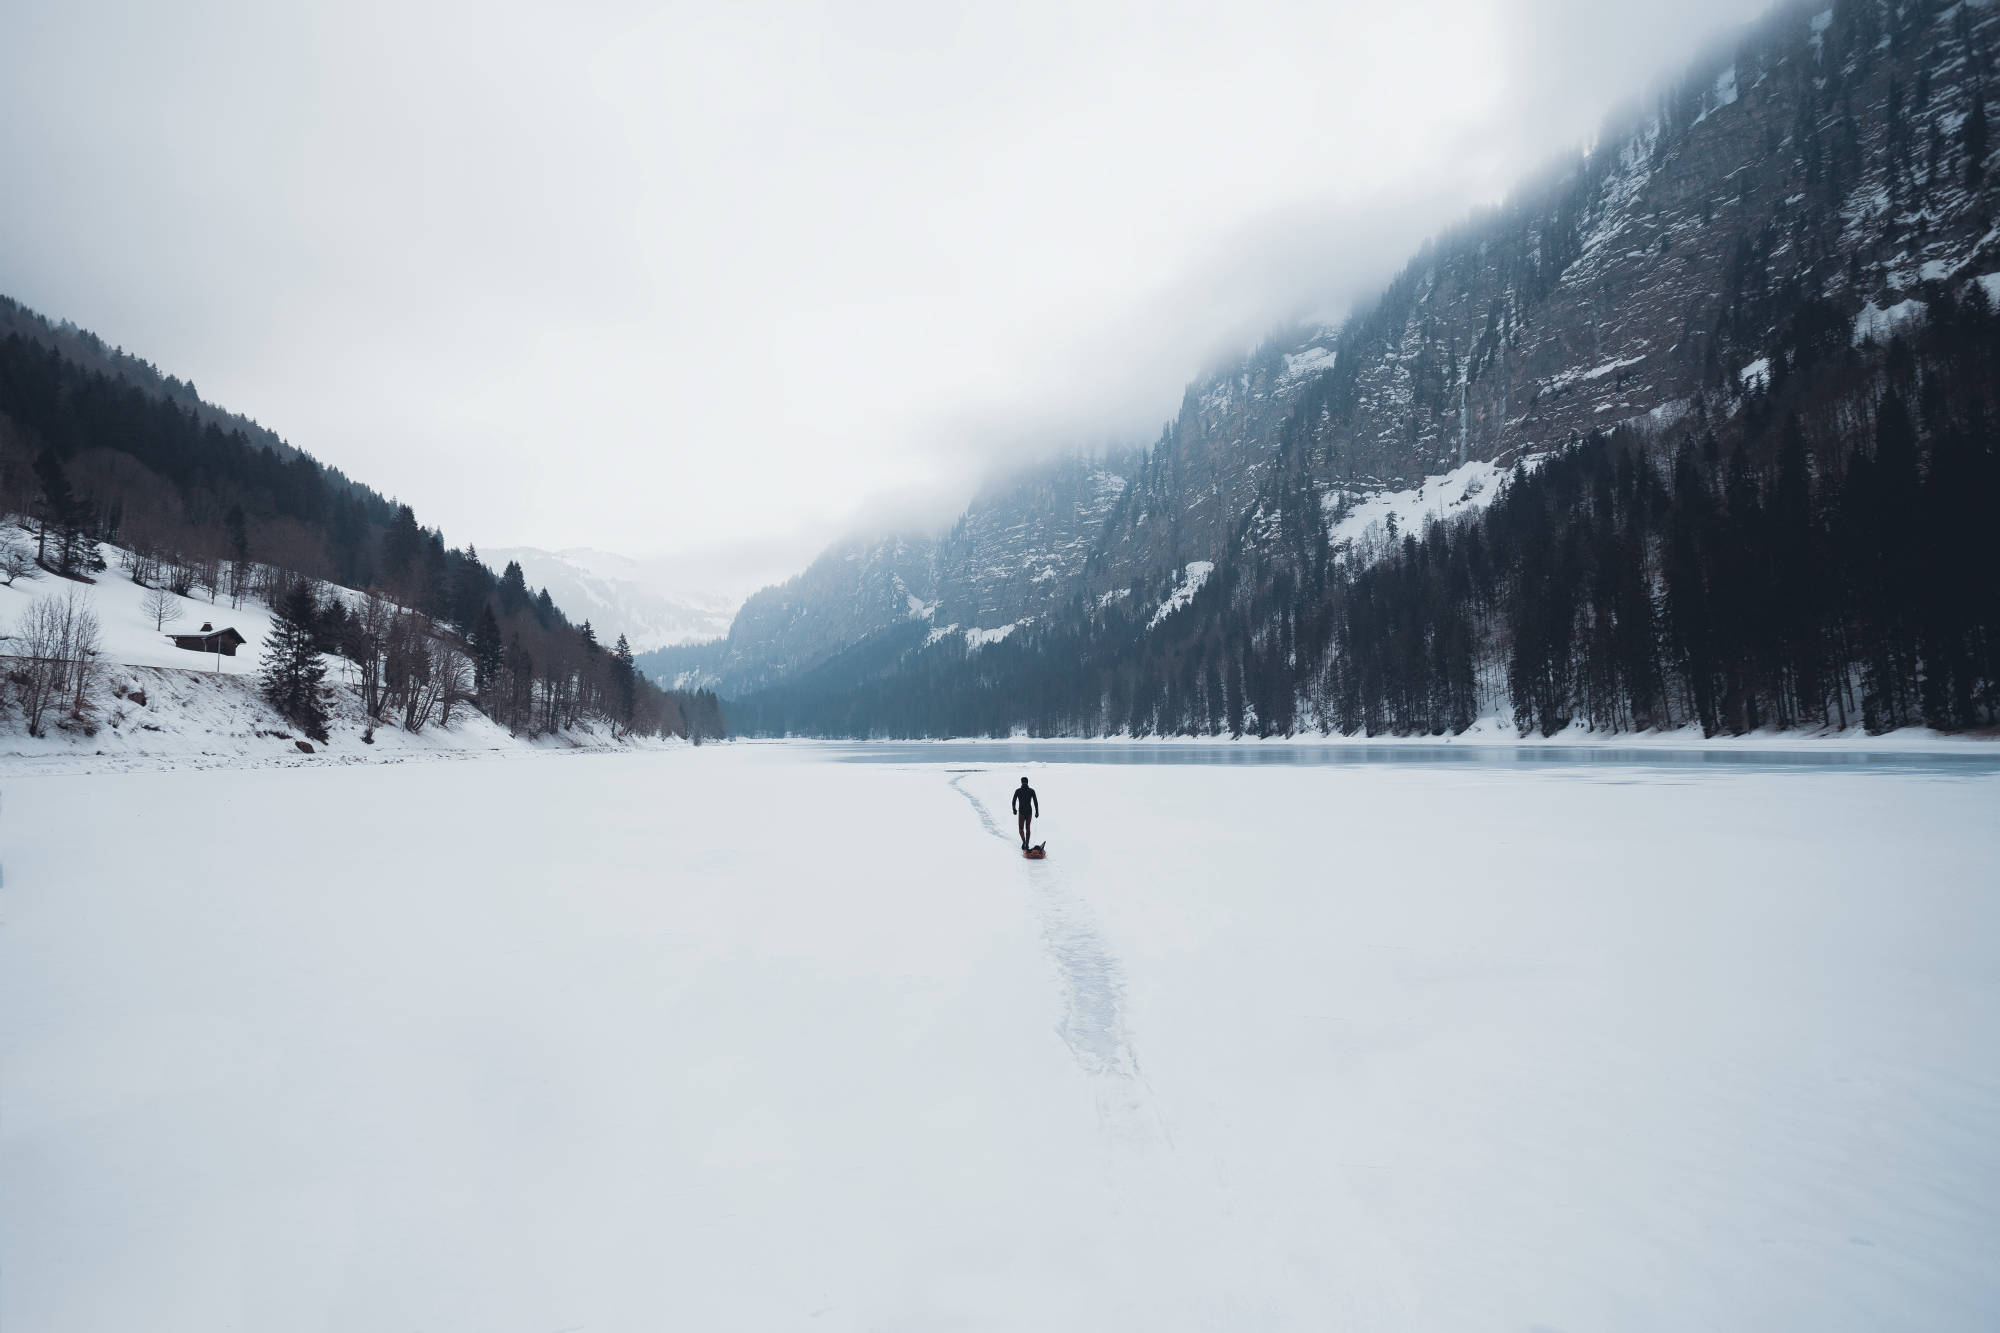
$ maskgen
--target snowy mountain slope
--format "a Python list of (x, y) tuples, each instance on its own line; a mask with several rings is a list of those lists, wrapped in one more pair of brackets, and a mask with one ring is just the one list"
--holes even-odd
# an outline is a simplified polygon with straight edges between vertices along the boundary
[(847, 541), (832, 548), (786, 584), (762, 590), (744, 602), (721, 649), (670, 650), (650, 665), (657, 680), (715, 686), (730, 694), (743, 694), (824, 662), (848, 646), (916, 619), (967, 632), (967, 643), (995, 642), (989, 634), (1056, 608), (1073, 595), (1096, 546), (1097, 532), (1124, 492), (1133, 459), (1123, 454), (1099, 459), (1070, 453), (1021, 473), (987, 483), (948, 534)]
[[(45, 575), (0, 587), (0, 669), (18, 652), (21, 619), (37, 601), (79, 596), (98, 624), (97, 682), (82, 718), (52, 716), (43, 737), (28, 736), (18, 711), (0, 702), (0, 771), (107, 771), (132, 768), (227, 767), (268, 764), (386, 762), (419, 757), (457, 757), (574, 749), (623, 749), (664, 742), (613, 739), (606, 727), (582, 726), (555, 737), (519, 738), (467, 705), (454, 708), (449, 726), (435, 721), (412, 734), (389, 722), (375, 725), (370, 742), (353, 663), (328, 656), (329, 738), (309, 756), (297, 749), (297, 730), (259, 695), (260, 658), (274, 618), (264, 604), (247, 597), (232, 608), (229, 598), (177, 597), (178, 616), (159, 628), (144, 603), (150, 589), (131, 581), (116, 546), (98, 544), (107, 567), (88, 585)], [(171, 633), (197, 633), (204, 622), (238, 631), (246, 640), (234, 656), (186, 651), (173, 645)], [(361, 593), (330, 587), (330, 593), (358, 603)]]
[[(175, 614), (158, 627), (144, 603), (151, 588), (133, 581), (124, 563), (124, 549), (109, 543), (96, 543), (96, 551), (108, 568), (95, 574), (93, 583), (83, 584), (44, 575), (0, 587), (0, 656), (10, 653), (10, 635), (27, 609), (36, 601), (77, 591), (85, 598), (98, 619), (100, 663), (191, 670), (219, 676), (254, 677), (274, 618), (268, 606), (248, 595), (234, 603), (226, 594), (213, 599), (200, 594), (174, 598)], [(246, 639), (234, 656), (192, 652), (175, 646), (172, 635), (198, 633), (205, 622), (219, 630), (234, 628)], [(322, 584), (322, 592), (357, 606), (366, 595), (353, 589)], [(0, 534), (23, 540), (20, 530), (0, 524)], [(335, 674), (347, 667), (342, 659), (328, 659)]]
[(1122, 456), (1096, 461), (1071, 454), (983, 489), (939, 547), (938, 617), (979, 629), (997, 629), (1049, 609), (1071, 593), (1093, 551), (1103, 522), (1123, 496), (1134, 459)]
[(1330, 540), (1341, 558), (1366, 560), (1400, 532), (1420, 530), (1426, 521), (1452, 519), (1487, 508), (1498, 495), (1503, 482), (1514, 470), (1476, 459), (1446, 473), (1424, 478), (1418, 486), (1392, 491), (1331, 491), (1323, 499)]
[(715, 651), (703, 646), (693, 650), (703, 663), (693, 680), (732, 692), (751, 691), (793, 672), (817, 665), (842, 648), (884, 628), (928, 617), (936, 602), (937, 539), (899, 536), (870, 541), (849, 541), (834, 546), (791, 581), (753, 594), (738, 612), (726, 640)]
[(1154, 582), (1194, 560), (1214, 560), (1228, 548), (1268, 476), (1277, 436), (1301, 394), (1337, 363), (1338, 328), (1312, 324), (1273, 339), (1237, 363), (1209, 372), (1187, 388), (1178, 414), (1144, 459), (1135, 464), (1130, 484), (1100, 532), (1087, 590), (1096, 596), (1138, 582)]
[[(176, 598), (178, 616), (159, 628), (142, 603), (151, 589), (133, 582), (119, 562), (120, 548), (100, 544), (98, 550), (110, 568), (95, 575), (95, 583), (84, 585), (48, 576), (18, 579), (12, 586), (0, 586), (0, 655), (13, 652), (10, 636), (29, 607), (39, 599), (64, 596), (73, 588), (86, 598), (98, 619), (100, 638), (99, 661), (111, 664), (192, 670), (228, 677), (255, 676), (263, 646), (273, 622), (269, 609), (249, 597), (233, 608), (227, 595), (213, 602), (201, 596)], [(195, 633), (206, 621), (218, 629), (235, 628), (246, 640), (233, 657), (191, 652), (177, 648), (169, 635)]]
[(1739, 371), (1763, 357), (1816, 302), (1824, 302), (1878, 339), (1922, 310), (1911, 298), (1927, 281), (1965, 283), (2000, 264), (1991, 216), (2000, 194), (1965, 123), (1986, 115), (1981, 72), (2000, 17), (1990, 6), (1783, 5), (1751, 30), (1736, 50), (1693, 69), (1639, 124), (1614, 135), (1545, 185), (1425, 247), (1376, 304), (1342, 330), (1337, 364), (1301, 396), (1273, 455), (1284, 452), (1282, 485), (1320, 496), (1331, 488), (1400, 487), (1469, 458), (1502, 461), (1558, 446), (1592, 430), (1703, 399), (1725, 409), (1741, 386)]
[(518, 561), (530, 588), (547, 588), (556, 604), (577, 624), (589, 619), (600, 641), (610, 643), (623, 633), (636, 652), (725, 636), (743, 599), (724, 594), (695, 592), (664, 586), (645, 565), (628, 557), (583, 547), (553, 552), (523, 547), (489, 549), (483, 556), (497, 569)]
[(1166, 600), (1161, 603), (1150, 618), (1149, 628), (1156, 627), (1164, 620), (1190, 603), (1214, 571), (1214, 563), (1210, 561), (1193, 561), (1186, 565), (1183, 578)]
[[(1983, 71), (2000, 32), (2000, 6), (1793, 3), (1767, 14), (1732, 49), (1695, 66), (1643, 116), (1610, 127), (1590, 152), (1527, 184), (1505, 204), (1424, 245), (1378, 298), (1339, 325), (1297, 328), (1192, 383), (1175, 419), (1149, 451), (1117, 469), (1124, 483), (1100, 508), (1077, 498), (1066, 513), (1022, 503), (1035, 481), (972, 502), (957, 532), (1005, 534), (1002, 558), (933, 569), (940, 623), (990, 628), (1045, 607), (1113, 605), (1123, 589), (1172, 591), (1190, 562), (1241, 559), (1299, 569), (1313, 532), (1364, 511), (1386, 518), (1477, 464), (1488, 500), (1505, 470), (1606, 425), (1735, 412), (1745, 391), (1767, 386), (1773, 349), (1797, 341), (1804, 319), (1877, 340), (1922, 318), (1927, 284), (1984, 292), (2000, 266), (2000, 171), (1987, 171)], [(805, 581), (782, 596), (788, 633), (811, 626), (812, 652), (768, 652), (765, 626), (737, 624), (724, 689), (777, 680), (893, 624), (902, 598), (884, 598), (874, 616), (820, 604), (822, 590)], [(1058, 551), (1031, 604), (1008, 585)]]

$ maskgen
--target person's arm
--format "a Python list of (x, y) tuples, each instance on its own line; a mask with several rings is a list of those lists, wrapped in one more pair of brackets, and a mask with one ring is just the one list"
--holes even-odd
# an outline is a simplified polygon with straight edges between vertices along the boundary
[(1031, 801), (1033, 805), (1034, 817), (1040, 818), (1038, 793), (1031, 795)]
[(1017, 788), (1012, 797), (1010, 804), (1010, 811), (1018, 814), (1020, 809), (1020, 793)]

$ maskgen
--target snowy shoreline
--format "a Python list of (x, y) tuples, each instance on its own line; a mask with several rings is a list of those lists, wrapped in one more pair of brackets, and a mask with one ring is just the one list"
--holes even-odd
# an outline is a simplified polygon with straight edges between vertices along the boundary
[(2000, 758), (2000, 732), (1949, 734), (1918, 726), (1872, 735), (1856, 727), (1843, 730), (1762, 730), (1742, 735), (1703, 737), (1698, 727), (1642, 732), (1598, 732), (1574, 726), (1553, 736), (1521, 736), (1508, 721), (1487, 717), (1460, 734), (1440, 736), (1347, 735), (1310, 732), (1286, 736), (1131, 736), (1123, 733), (1096, 737), (973, 736), (934, 738), (741, 737), (738, 744), (831, 746), (1102, 745), (1158, 747), (1301, 747), (1505, 749), (1573, 749), (1819, 753), (1960, 754)]
[[(327, 740), (311, 742), (260, 694), (262, 652), (275, 624), (273, 612), (254, 596), (173, 596), (158, 617), (146, 600), (157, 591), (133, 579), (128, 552), (107, 542), (95, 546), (104, 568), (85, 583), (32, 573), (0, 587), (0, 681), (24, 665), (18, 641), (10, 638), (38, 602), (75, 595), (97, 622), (97, 642), (90, 654), (92, 684), (81, 709), (49, 709), (41, 736), (29, 735), (25, 718), (0, 696), (0, 777), (115, 772), (345, 766), (560, 753), (629, 753), (679, 748), (686, 741), (617, 735), (601, 720), (534, 737), (516, 736), (462, 699), (408, 731), (393, 720), (394, 709), (371, 722), (360, 695), (358, 667), (340, 655), (326, 655)], [(240, 635), (240, 649), (224, 653), (189, 651), (175, 638), (212, 627)], [(327, 585), (327, 593), (356, 606), (364, 594)]]
[(615, 737), (598, 724), (532, 738), (515, 736), (467, 704), (455, 710), (451, 723), (433, 722), (413, 733), (387, 721), (370, 726), (354, 684), (339, 681), (327, 687), (329, 738), (302, 752), (300, 735), (260, 696), (253, 677), (178, 668), (104, 663), (103, 683), (86, 719), (51, 721), (44, 737), (29, 736), (11, 716), (0, 730), (0, 778), (182, 770), (300, 768), (398, 764), (416, 761), (509, 758), (559, 754), (622, 754), (675, 750), (688, 742), (654, 737)]
[(690, 747), (686, 741), (656, 739), (600, 743), (564, 742), (541, 738), (491, 746), (443, 747), (414, 747), (376, 751), (254, 754), (242, 752), (209, 751), (194, 753), (131, 752), (119, 754), (95, 752), (0, 753), (0, 781), (36, 777), (76, 777), (118, 774), (194, 771), (247, 771), (279, 769), (390, 767), (416, 763), (656, 754)]
[[(386, 723), (376, 729), (372, 745), (359, 742), (358, 707), (336, 707), (333, 742), (302, 754), (291, 735), (253, 724), (273, 719), (240, 715), (264, 712), (246, 680), (224, 683), (195, 672), (129, 667), (111, 669), (129, 683), (142, 676), (148, 693), (158, 699), (162, 678), (181, 677), (190, 685), (245, 695), (233, 701), (212, 699), (187, 711), (195, 727), (143, 736), (135, 728), (99, 728), (94, 735), (57, 730), (39, 741), (18, 732), (0, 735), (0, 779), (141, 772), (351, 767), (433, 761), (502, 760), (552, 756), (652, 753), (691, 748), (686, 741), (656, 738), (614, 738), (596, 729), (532, 738), (513, 737), (471, 708), (449, 727), (434, 724), (414, 736)], [(1575, 750), (1683, 754), (1963, 757), (2000, 760), (2000, 735), (1947, 735), (1916, 727), (1871, 736), (1855, 728), (1844, 732), (1766, 732), (1704, 738), (1695, 727), (1668, 732), (1604, 733), (1572, 728), (1552, 737), (1520, 736), (1504, 721), (1488, 719), (1455, 736), (1356, 736), (1305, 734), (1283, 737), (1182, 736), (875, 738), (744, 737), (709, 743), (809, 750), (883, 748), (1048, 747), (1052, 752), (1091, 746), (1173, 750), (1451, 750), (1495, 753)], [(216, 713), (238, 712), (234, 727)]]

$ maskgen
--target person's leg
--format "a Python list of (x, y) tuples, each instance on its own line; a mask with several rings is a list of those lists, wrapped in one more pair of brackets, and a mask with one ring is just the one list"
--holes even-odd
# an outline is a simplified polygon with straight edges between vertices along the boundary
[(1022, 844), (1024, 848), (1029, 845), (1031, 818), (1030, 813), (1024, 810), (1019, 813), (1017, 823)]

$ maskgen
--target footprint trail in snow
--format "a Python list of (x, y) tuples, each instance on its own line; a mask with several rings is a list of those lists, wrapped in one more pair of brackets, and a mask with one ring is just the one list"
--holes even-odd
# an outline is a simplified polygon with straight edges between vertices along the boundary
[[(1108, 947), (1087, 904), (1069, 888), (1063, 874), (1046, 862), (1023, 863), (1043, 949), (1055, 970), (1062, 994), (1062, 1013), (1055, 1030), (1091, 1084), (1101, 1124), (1110, 1137), (1139, 1145), (1170, 1137), (1154, 1106), (1123, 1019), (1124, 982), (1122, 965)], [(951, 786), (969, 801), (986, 832), (1012, 846), (1015, 841), (1002, 830), (983, 801), (963, 785), (969, 771), (951, 778)]]

